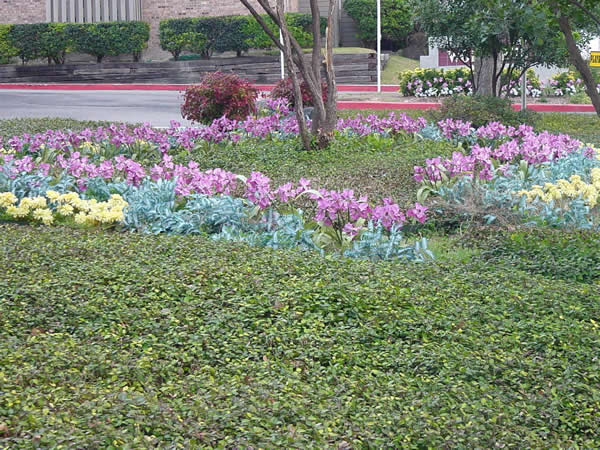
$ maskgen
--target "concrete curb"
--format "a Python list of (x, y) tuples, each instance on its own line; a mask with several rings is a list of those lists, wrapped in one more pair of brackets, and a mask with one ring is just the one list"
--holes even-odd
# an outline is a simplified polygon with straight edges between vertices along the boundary
[[(183, 91), (192, 85), (189, 84), (109, 84), (105, 83), (93, 84), (71, 84), (67, 83), (53, 84), (31, 83), (0, 83), (0, 89), (37, 90), (72, 90), (76, 91), (99, 90), (112, 90), (116, 91), (125, 90), (154, 91)], [(373, 85), (338, 85), (337, 87), (339, 92), (377, 92), (377, 87)], [(400, 89), (398, 85), (384, 85), (381, 92), (396, 92)], [(274, 84), (256, 84), (257, 89), (261, 91), (269, 91), (273, 89)]]

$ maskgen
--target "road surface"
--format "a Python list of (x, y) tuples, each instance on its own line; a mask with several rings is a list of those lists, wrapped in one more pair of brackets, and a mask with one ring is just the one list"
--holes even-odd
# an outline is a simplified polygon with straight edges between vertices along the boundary
[(48, 91), (22, 90), (0, 90), (0, 119), (19, 118), (28, 117), (32, 118), (53, 117), (70, 118), (80, 120), (86, 120), (135, 123), (148, 122), (157, 127), (168, 127), (171, 120), (176, 120), (186, 125), (190, 123), (182, 119), (180, 111), (180, 106), (182, 102), (182, 94), (176, 91)]

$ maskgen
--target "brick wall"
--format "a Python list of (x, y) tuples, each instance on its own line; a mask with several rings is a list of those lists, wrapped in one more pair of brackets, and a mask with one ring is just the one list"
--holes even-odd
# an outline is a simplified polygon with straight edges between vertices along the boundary
[[(169, 54), (160, 50), (158, 34), (158, 27), (161, 20), (168, 18), (238, 15), (248, 14), (247, 10), (239, 0), (143, 0), (142, 7), (142, 20), (149, 23), (151, 27), (151, 32), (150, 41), (145, 56), (154, 59), (165, 59), (169, 57)], [(262, 12), (262, 8), (257, 7), (257, 11)], [(271, 0), (270, 4), (274, 5), (275, 1)], [(257, 5), (255, 0), (253, 4)]]
[(0, 23), (5, 24), (36, 23), (46, 22), (46, 0), (0, 0)]

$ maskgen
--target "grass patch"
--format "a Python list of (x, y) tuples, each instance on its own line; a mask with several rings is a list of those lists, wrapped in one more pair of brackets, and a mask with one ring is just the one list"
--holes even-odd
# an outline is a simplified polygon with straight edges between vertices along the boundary
[(315, 152), (303, 151), (298, 140), (281, 141), (259, 140), (246, 141), (244, 145), (229, 145), (225, 148), (206, 145), (199, 147), (191, 153), (183, 152), (174, 159), (185, 164), (190, 158), (199, 163), (200, 167), (208, 169), (218, 167), (238, 173), (247, 174), (253, 171), (261, 171), (273, 179), (275, 185), (297, 180), (303, 177), (312, 179), (315, 185), (331, 189), (353, 189), (358, 193), (367, 194), (374, 200), (390, 196), (407, 205), (415, 200), (417, 184), (412, 178), (414, 166), (421, 164), (427, 159), (441, 154), (449, 155), (456, 149), (451, 144), (401, 138), (390, 139), (374, 135), (362, 139), (341, 137), (328, 149)]
[(594, 114), (576, 114), (554, 113), (541, 113), (537, 122), (536, 127), (538, 131), (546, 130), (553, 133), (564, 133), (581, 140), (585, 143), (591, 143), (600, 144), (600, 117)]
[(597, 417), (600, 412), (600, 363), (595, 357), (600, 341), (596, 320), (600, 315), (598, 285), (555, 280), (515, 269), (470, 262), (422, 265), (384, 264), (328, 259), (295, 252), (279, 252), (179, 236), (154, 236), (2, 225), (0, 231), (0, 359), (1, 363), (0, 430), (3, 445), (13, 448), (62, 446), (84, 448), (132, 446), (317, 447), (593, 447), (599, 446)]
[[(375, 50), (367, 48), (357, 47), (338, 47), (333, 49), (335, 55), (336, 54), (361, 54), (376, 53)], [(312, 48), (310, 51), (312, 52)]]
[(386, 84), (397, 85), (399, 82), (398, 76), (400, 72), (408, 70), (413, 70), (419, 67), (419, 61), (397, 55), (391, 55), (389, 60), (387, 63), (385, 68), (382, 73), (382, 84)]

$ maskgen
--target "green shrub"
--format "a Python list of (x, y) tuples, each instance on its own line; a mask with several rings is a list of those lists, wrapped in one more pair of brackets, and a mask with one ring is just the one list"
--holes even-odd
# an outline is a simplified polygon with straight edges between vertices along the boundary
[(512, 101), (507, 98), (477, 95), (473, 96), (466, 96), (463, 95), (444, 98), (440, 109), (430, 113), (432, 120), (439, 120), (449, 118), (472, 122), (475, 127), (483, 126), (490, 122), (498, 121), (504, 124), (516, 126), (524, 123), (535, 124), (538, 117), (536, 113), (530, 110), (522, 112), (517, 112), (512, 109)]
[(139, 60), (141, 53), (146, 46), (149, 38), (149, 27), (148, 23), (131, 21), (131, 22), (88, 23), (84, 24), (67, 24), (66, 31), (73, 43), (74, 50), (82, 53), (86, 53), (96, 57), (99, 64), (105, 56), (117, 56), (125, 54), (132, 54), (135, 60)]
[[(305, 48), (309, 48), (313, 46), (312, 25), (312, 18), (310, 14), (294, 13), (288, 13), (285, 15), (288, 28), (301, 47)], [(276, 46), (255, 19), (250, 18), (245, 29), (247, 36), (247, 43), (251, 48), (262, 49), (271, 49)], [(272, 20), (268, 16), (263, 16), (263, 18), (273, 33), (278, 36), (278, 28)], [(321, 35), (324, 35), (327, 27), (327, 18), (321, 17), (320, 26)]]
[[(382, 12), (382, 39), (395, 49), (403, 48), (406, 44), (406, 40), (414, 27), (410, 8), (407, 0), (382, 0), (381, 4)], [(377, 27), (376, 12), (376, 0), (346, 0), (344, 3), (344, 8), (357, 24), (358, 30), (358, 36), (367, 46), (374, 47), (376, 44)]]
[(6, 64), (10, 63), (12, 58), (18, 55), (18, 49), (13, 46), (12, 41), (10, 37), (11, 33), (12, 25), (0, 25), (0, 64)]
[(212, 18), (200, 18), (197, 25), (198, 32), (205, 34), (208, 40), (207, 47), (211, 52), (209, 56), (212, 56), (212, 52), (222, 53), (228, 51), (235, 51), (238, 57), (244, 52), (248, 51), (250, 47), (244, 34), (245, 27), (249, 20), (255, 20), (250, 17), (244, 16), (231, 16), (216, 19)]
[(17, 24), (12, 26), (10, 34), (11, 44), (17, 49), (18, 53), (17, 55), (21, 60), (23, 64), (29, 61), (37, 59), (43, 56), (41, 43), (43, 34), (48, 32), (48, 24), (41, 23), (39, 24)]
[(184, 102), (181, 108), (182, 116), (186, 119), (207, 124), (224, 116), (230, 119), (242, 120), (252, 113), (256, 111), (256, 102), (257, 92), (249, 81), (234, 74), (217, 72), (207, 74), (198, 85), (188, 88), (184, 94)]
[(47, 24), (47, 28), (41, 33), (39, 42), (40, 50), (40, 56), (47, 58), (49, 65), (52, 61), (56, 64), (64, 64), (67, 52), (70, 50), (71, 45), (71, 41), (68, 34), (66, 32), (67, 25), (63, 23), (53, 23)]
[[(162, 20), (159, 27), (160, 43), (162, 49), (170, 52), (178, 60), (182, 52), (187, 51), (200, 54), (205, 58), (210, 58), (215, 52), (220, 53), (231, 51), (235, 52), (239, 56), (251, 48), (262, 49), (274, 48), (274, 44), (255, 19), (250, 16), (225, 16), (221, 17), (186, 18)], [(289, 27), (293, 35), (302, 47), (311, 47), (313, 42), (311, 31), (312, 18), (309, 14), (290, 13), (285, 15)], [(263, 16), (263, 18), (270, 27), (274, 34), (278, 36), (278, 29), (270, 18)], [(323, 18), (320, 24), (321, 32), (324, 33), (327, 21)]]
[(159, 29), (159, 33), (160, 45), (162, 49), (171, 53), (174, 60), (179, 60), (180, 56), (183, 51), (191, 51), (197, 53), (203, 53), (206, 46), (206, 39), (204, 35), (193, 30), (192, 22), (185, 19), (168, 19), (160, 22)]

